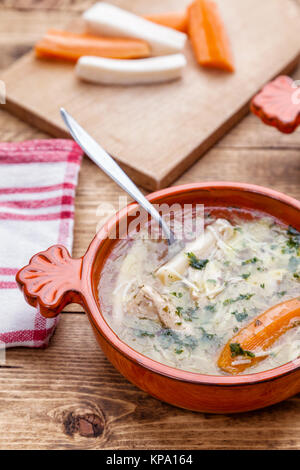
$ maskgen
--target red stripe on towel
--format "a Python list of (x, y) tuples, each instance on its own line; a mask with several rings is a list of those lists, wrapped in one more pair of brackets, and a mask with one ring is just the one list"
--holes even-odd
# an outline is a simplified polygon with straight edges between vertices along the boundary
[(41, 221), (63, 219), (73, 218), (74, 216), (74, 212), (68, 211), (62, 211), (62, 212), (50, 214), (30, 215), (17, 214), (7, 213), (0, 213), (0, 220), (13, 220), (34, 221)]
[(16, 275), (17, 271), (18, 273), (18, 268), (0, 268), (0, 275)]
[(82, 152), (80, 148), (75, 142), (71, 140), (59, 139), (45, 139), (43, 140), (34, 140), (14, 143), (6, 142), (1, 143), (0, 151), (0, 155), (7, 154), (11, 154), (18, 153), (22, 152), (23, 154), (30, 153), (55, 152), (76, 153), (81, 156)]
[(0, 289), (16, 289), (17, 287), (17, 286), (16, 282), (5, 281), (1, 281), (0, 284)]
[(75, 184), (66, 182), (64, 183), (47, 186), (35, 187), (29, 187), (7, 188), (0, 188), (0, 195), (3, 194), (27, 193), (38, 193), (43, 192), (54, 191), (64, 189), (75, 189)]
[(72, 205), (74, 202), (74, 197), (70, 196), (60, 196), (62, 197), (51, 198), (40, 200), (15, 201), (10, 201), (0, 202), (0, 207), (19, 208), (27, 208), (32, 209), (48, 207), (63, 205)]
[(45, 151), (45, 153), (34, 154), (28, 153), (30, 154), (26, 155), (22, 152), (9, 155), (6, 154), (2, 155), (0, 153), (0, 165), (5, 164), (21, 164), (44, 163), (48, 163), (67, 162), (79, 164), (81, 157), (80, 155), (74, 152), (68, 154), (64, 151), (59, 153), (55, 151), (53, 152)]
[(31, 341), (45, 341), (45, 338), (51, 335), (54, 330), (56, 325), (49, 328), (38, 330), (21, 330), (14, 332), (0, 333), (0, 341), (7, 343), (21, 343)]

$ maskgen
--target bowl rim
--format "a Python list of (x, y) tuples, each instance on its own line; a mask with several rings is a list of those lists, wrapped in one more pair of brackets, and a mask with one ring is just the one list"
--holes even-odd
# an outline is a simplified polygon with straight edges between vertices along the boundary
[[(222, 387), (235, 386), (246, 386), (275, 380), (300, 369), (300, 356), (299, 358), (277, 367), (266, 371), (237, 376), (231, 375), (223, 376), (203, 374), (181, 370), (158, 362), (136, 351), (120, 339), (106, 321), (101, 311), (101, 307), (97, 292), (93, 288), (94, 265), (96, 258), (108, 237), (107, 236), (111, 229), (124, 217), (137, 208), (138, 204), (134, 202), (128, 205), (119, 211), (105, 223), (95, 236), (90, 245), (84, 258), (82, 274), (84, 279), (88, 280), (87, 284), (88, 297), (94, 301), (89, 303), (90, 319), (99, 334), (117, 351), (132, 362), (141, 366), (156, 374), (180, 381), (201, 385), (210, 385)], [(152, 203), (170, 196), (179, 195), (183, 193), (201, 190), (227, 189), (256, 193), (268, 198), (275, 199), (291, 206), (300, 211), (300, 201), (275, 190), (256, 185), (236, 182), (211, 181), (207, 182), (185, 184), (167, 188), (150, 193), (147, 197)]]

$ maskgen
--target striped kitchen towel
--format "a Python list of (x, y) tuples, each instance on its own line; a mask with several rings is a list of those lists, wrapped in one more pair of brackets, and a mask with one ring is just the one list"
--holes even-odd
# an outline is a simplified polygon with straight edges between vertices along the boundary
[(51, 140), (39, 140), (16, 143), (0, 143), (0, 342), (7, 347), (19, 346), (36, 347), (46, 346), (56, 326), (57, 319), (45, 319), (33, 308), (27, 305), (15, 282), (15, 273), (27, 263), (34, 254), (56, 243), (63, 244), (71, 252), (73, 235), (74, 203), (75, 192), (82, 155), (81, 149), (72, 140), (53, 139)]

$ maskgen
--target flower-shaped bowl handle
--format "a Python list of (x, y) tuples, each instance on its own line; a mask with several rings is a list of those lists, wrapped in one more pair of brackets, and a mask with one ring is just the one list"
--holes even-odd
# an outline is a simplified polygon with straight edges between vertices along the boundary
[(16, 276), (16, 280), (24, 295), (27, 302), (38, 309), (43, 316), (48, 317), (54, 317), (68, 304), (73, 302), (82, 304), (81, 289), (81, 283), (82, 259), (72, 259), (64, 246), (56, 245), (43, 252), (37, 254), (32, 257), (28, 265), (21, 269)]
[(252, 99), (250, 106), (250, 110), (262, 120), (266, 124), (275, 127), (283, 133), (293, 133), (300, 124), (300, 113), (299, 84), (287, 76), (279, 76), (274, 80), (265, 85), (261, 91)]

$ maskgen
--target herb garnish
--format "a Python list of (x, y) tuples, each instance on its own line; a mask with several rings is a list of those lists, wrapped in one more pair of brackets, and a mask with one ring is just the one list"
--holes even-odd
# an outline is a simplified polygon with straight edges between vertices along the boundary
[(191, 350), (195, 349), (199, 344), (199, 340), (195, 337), (190, 335), (188, 336), (182, 336), (177, 334), (174, 330), (163, 328), (157, 333), (157, 337), (159, 341), (162, 348), (167, 349), (171, 347), (171, 346), (175, 347), (179, 349), (183, 349), (187, 348)]
[(204, 269), (207, 264), (209, 261), (208, 259), (204, 259), (202, 260), (197, 258), (195, 254), (191, 252), (190, 251), (187, 255), (189, 259), (189, 264), (192, 268), (200, 270)]
[(294, 227), (290, 226), (288, 227), (287, 233), (290, 237), (287, 243), (287, 246), (292, 249), (296, 249), (296, 250), (300, 249), (300, 232), (295, 229)]
[(230, 345), (231, 357), (233, 358), (238, 356), (242, 356), (255, 357), (255, 355), (253, 352), (249, 351), (243, 349), (239, 343), (231, 343)]
[(216, 304), (209, 304), (204, 307), (204, 308), (206, 311), (215, 312), (216, 310)]
[(236, 302), (243, 300), (247, 300), (252, 299), (250, 298), (254, 296), (254, 294), (253, 294), (247, 293), (249, 294), (240, 294), (237, 298), (233, 299), (232, 298), (226, 299), (223, 303), (224, 306), (229, 305)]
[(284, 291), (281, 291), (276, 294), (279, 296), (283, 296), (288, 292)]
[(192, 319), (198, 318), (197, 315), (195, 315), (198, 310), (198, 307), (192, 308), (194, 307), (189, 307), (191, 308), (188, 308), (182, 312), (182, 316), (184, 320), (192, 322), (194, 320)]
[(244, 273), (243, 275), (242, 273), (242, 278), (246, 280), (247, 279), (250, 277), (251, 273)]
[(137, 336), (142, 337), (153, 337), (156, 336), (152, 333), (148, 333), (150, 332), (138, 330), (136, 334)]
[(183, 307), (178, 307), (180, 306), (176, 307), (175, 313), (180, 317), (181, 315), (181, 313), (183, 309)]
[(207, 333), (205, 329), (202, 327), (200, 327), (200, 329), (202, 332), (203, 338), (209, 340), (209, 341), (213, 340), (216, 336), (216, 334)]
[(243, 265), (253, 264), (258, 262), (260, 260), (256, 257), (253, 257), (253, 258), (243, 261), (242, 264)]
[(180, 354), (185, 350), (181, 349), (177, 349), (179, 348), (175, 349), (175, 353), (178, 354)]
[(246, 309), (244, 309), (243, 312), (239, 312), (235, 311), (230, 313), (235, 316), (235, 317), (238, 322), (242, 322), (244, 320), (248, 317), (248, 315), (246, 311)]
[(257, 266), (257, 271), (261, 271), (260, 272), (265, 270), (263, 267), (259, 266), (258, 268)]
[(172, 292), (171, 294), (176, 297), (178, 298), (182, 298), (183, 294), (182, 292)]

